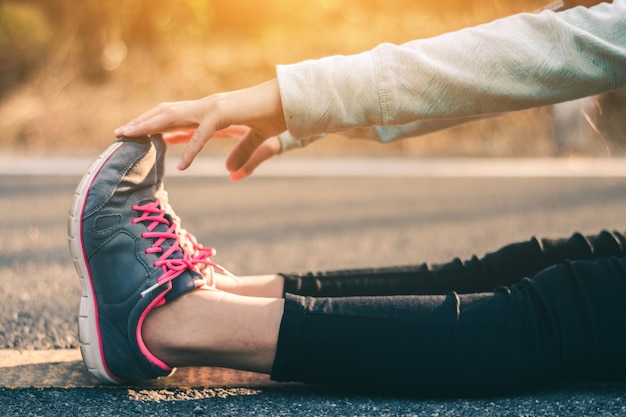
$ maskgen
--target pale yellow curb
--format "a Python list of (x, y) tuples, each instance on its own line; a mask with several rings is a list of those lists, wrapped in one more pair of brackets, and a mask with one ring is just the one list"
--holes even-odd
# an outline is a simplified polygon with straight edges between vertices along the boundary
[[(0, 350), (0, 388), (29, 388), (33, 387), (78, 388), (94, 387), (101, 386), (100, 382), (88, 372), (82, 361), (80, 350), (29, 350), (25, 351), (11, 350)], [(173, 376), (139, 384), (133, 387), (160, 388), (205, 387), (209, 388), (226, 387), (259, 387), (283, 385), (271, 381), (268, 375), (220, 368), (198, 367), (194, 368), (180, 368)]]
[(15, 366), (31, 365), (49, 363), (58, 363), (80, 361), (82, 361), (80, 352), (77, 348), (76, 350), (0, 350), (0, 368)]

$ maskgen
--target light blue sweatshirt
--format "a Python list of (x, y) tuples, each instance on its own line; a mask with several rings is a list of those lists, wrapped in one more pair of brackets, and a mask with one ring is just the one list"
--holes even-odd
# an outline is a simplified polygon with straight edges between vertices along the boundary
[(383, 143), (402, 137), (414, 136), (463, 122), (469, 119), (566, 101), (626, 87), (626, 0), (614, 0), (590, 8), (578, 7), (560, 12), (547, 11), (514, 15), (485, 24), (427, 39), (417, 40), (400, 45), (382, 44), (369, 51), (355, 55), (330, 57), (277, 67), (277, 74), (288, 130), (293, 138), (304, 139), (357, 128), (373, 127)]

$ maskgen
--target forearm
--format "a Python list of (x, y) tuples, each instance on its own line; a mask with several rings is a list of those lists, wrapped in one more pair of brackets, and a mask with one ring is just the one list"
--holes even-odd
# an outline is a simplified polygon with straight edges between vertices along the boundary
[(623, 28), (626, 5), (625, 0), (614, 0), (613, 4), (602, 4), (591, 9), (577, 8), (558, 13), (521, 14), (483, 25), (429, 39), (415, 41), (402, 45), (383, 44), (369, 52), (350, 56), (338, 56), (287, 66), (279, 66), (277, 70), (284, 110), (290, 132), (296, 137), (306, 137), (322, 133), (340, 131), (357, 127), (407, 124), (418, 120), (466, 118), (510, 111), (559, 102), (612, 90), (626, 85), (626, 33)]

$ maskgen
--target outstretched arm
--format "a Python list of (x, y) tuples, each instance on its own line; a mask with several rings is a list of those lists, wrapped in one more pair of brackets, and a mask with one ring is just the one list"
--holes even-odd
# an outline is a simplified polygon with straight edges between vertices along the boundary
[[(330, 57), (277, 68), (277, 79), (244, 90), (214, 95), (195, 101), (162, 104), (117, 130), (115, 134), (128, 136), (166, 132), (182, 128), (197, 128), (189, 137), (189, 142), (179, 165), (180, 170), (187, 168), (206, 142), (218, 131), (233, 125), (244, 125), (250, 128), (241, 138), (228, 157), (227, 167), (235, 181), (249, 175), (259, 164), (304, 139), (310, 140), (322, 134), (378, 126), (388, 127), (377, 131), (379, 139), (392, 139), (413, 135), (424, 127), (438, 127), (449, 122), (565, 101), (626, 86), (626, 39), (623, 24), (626, 13), (626, 0), (613, 0), (612, 4), (605, 3), (589, 9), (579, 7), (559, 13), (549, 12), (515, 15), (492, 23), (402, 45), (385, 44), (359, 55)], [(291, 141), (279, 140), (276, 136), (288, 129)]]
[(626, 0), (613, 0), (613, 4), (603, 3), (591, 8), (577, 7), (557, 13), (549, 11), (513, 15), (496, 21), (427, 39), (416, 40), (401, 45), (383, 44), (367, 52), (346, 56), (335, 56), (277, 67), (277, 73), (289, 132), (297, 138), (367, 126), (397, 126), (417, 121), (468, 118), (518, 110), (570, 100), (626, 87), (626, 32), (623, 27), (626, 16)]

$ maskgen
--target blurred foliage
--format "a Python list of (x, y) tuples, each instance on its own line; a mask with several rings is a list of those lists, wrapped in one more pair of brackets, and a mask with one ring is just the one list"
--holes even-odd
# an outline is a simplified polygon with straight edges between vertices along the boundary
[(472, 23), (478, 13), (484, 13), (484, 20), (517, 11), (535, 9), (543, 1), (525, 0), (512, 7), (503, 1), (421, 0), (308, 0), (295, 2), (291, 0), (109, 0), (0, 0), (0, 94), (21, 81), (49, 59), (72, 70), (86, 80), (97, 82), (106, 81), (109, 71), (117, 69), (128, 55), (148, 51), (152, 61), (171, 59), (173, 51), (195, 45), (209, 46), (216, 41), (227, 38), (232, 42), (232, 54), (237, 54), (237, 43), (262, 45), (270, 41), (277, 50), (288, 44), (290, 49), (300, 49), (296, 59), (309, 53), (316, 55), (337, 52), (342, 49), (352, 51), (381, 41), (381, 34), (385, 34), (387, 41), (403, 41)]
[[(517, 12), (538, 10), (551, 0), (299, 0), (0, 0), (0, 132), (0, 147), (27, 151), (72, 150), (99, 148), (110, 141), (112, 128), (159, 102), (195, 98), (215, 92), (245, 87), (273, 76), (275, 65), (328, 55), (360, 52), (383, 42), (400, 43), (482, 23)], [(376, 153), (416, 154), (441, 153), (480, 155), (489, 154), (542, 155), (551, 151), (549, 114), (542, 110), (533, 110), (520, 115), (471, 125), (452, 130), (432, 141), (401, 142), (374, 149)], [(337, 141), (324, 141), (336, 152), (354, 148)], [(496, 136), (507, 136), (508, 150), (491, 140)], [(370, 149), (368, 145), (358, 144), (359, 149)], [(459, 134), (465, 138), (462, 145), (458, 140)]]
[(50, 46), (51, 26), (41, 9), (28, 4), (2, 2), (0, 6), (0, 93), (11, 86), (26, 80), (29, 74), (41, 64), (45, 53)]

